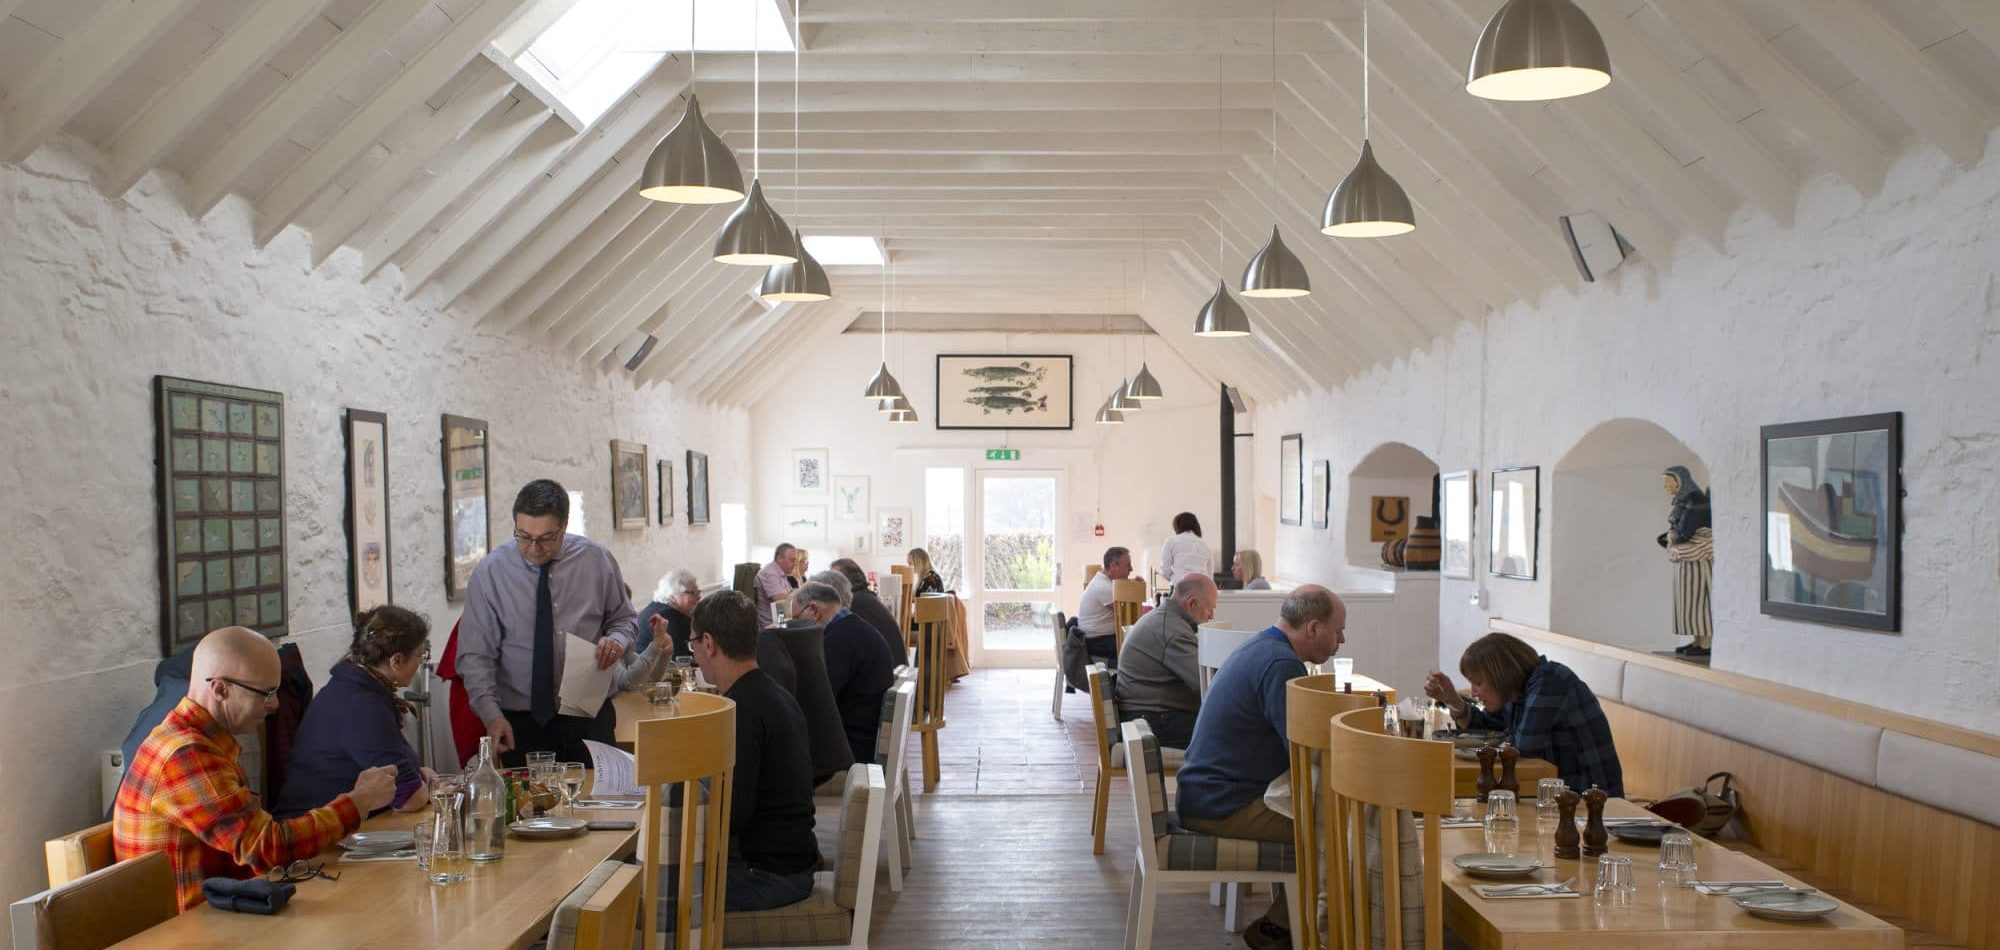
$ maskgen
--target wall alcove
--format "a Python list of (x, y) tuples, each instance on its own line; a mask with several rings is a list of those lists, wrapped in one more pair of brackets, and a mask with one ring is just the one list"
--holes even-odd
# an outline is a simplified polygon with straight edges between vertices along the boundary
[(1383, 541), (1371, 539), (1372, 499), (1376, 497), (1397, 497), (1409, 499), (1403, 517), (1406, 530), (1414, 526), (1416, 516), (1432, 516), (1432, 485), (1440, 470), (1437, 463), (1420, 450), (1399, 441), (1380, 444), (1365, 455), (1348, 474), (1345, 537), (1346, 561), (1353, 566), (1377, 569), (1385, 568), (1381, 556)]
[(1670, 503), (1661, 478), (1664, 469), (1677, 464), (1688, 468), (1704, 492), (1710, 490), (1706, 463), (1678, 438), (1652, 422), (1622, 417), (1605, 422), (1588, 431), (1555, 465), (1543, 504), (1549, 541), (1550, 621), (1552, 629), (1581, 638), (1647, 651), (1669, 650), (1688, 641), (1673, 636), (1672, 599), (1673, 568), (1656, 539), (1665, 529)]

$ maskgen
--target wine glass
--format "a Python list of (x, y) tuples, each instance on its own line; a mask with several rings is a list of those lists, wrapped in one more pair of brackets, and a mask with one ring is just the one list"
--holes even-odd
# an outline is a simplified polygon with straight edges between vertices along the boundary
[(580, 762), (566, 762), (559, 765), (561, 782), (570, 817), (575, 818), (575, 803), (583, 788), (585, 780), (585, 766)]

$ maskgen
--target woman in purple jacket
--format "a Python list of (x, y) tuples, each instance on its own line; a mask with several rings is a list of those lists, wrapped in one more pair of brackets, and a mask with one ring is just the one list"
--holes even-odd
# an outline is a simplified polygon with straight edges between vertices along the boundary
[(361, 770), (386, 764), (397, 767), (397, 793), (390, 806), (400, 811), (417, 811), (428, 805), (428, 781), (434, 774), (422, 764), (401, 730), (409, 707), (396, 693), (410, 683), (420, 667), (430, 627), (424, 617), (404, 608), (386, 605), (359, 614), (349, 653), (332, 667), (329, 680), (310, 703), (294, 743), (288, 776), (272, 814), (283, 817), (301, 814), (324, 805), (351, 787)]

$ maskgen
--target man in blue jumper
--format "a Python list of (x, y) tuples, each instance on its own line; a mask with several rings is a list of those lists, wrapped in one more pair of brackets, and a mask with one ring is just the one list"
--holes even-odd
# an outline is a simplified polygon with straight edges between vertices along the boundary
[[(1307, 585), (1294, 590), (1282, 603), (1279, 622), (1231, 653), (1214, 676), (1198, 716), (1178, 779), (1177, 809), (1181, 825), (1191, 831), (1223, 837), (1292, 843), (1293, 821), (1265, 807), (1262, 795), (1271, 781), (1289, 770), (1289, 749), (1286, 731), (1286, 683), (1307, 673), (1305, 663), (1325, 663), (1342, 645), (1347, 611), (1341, 599), (1323, 586)], [(1285, 894), (1279, 886), (1269, 912), (1243, 932), (1245, 941), (1254, 950), (1290, 947)]]

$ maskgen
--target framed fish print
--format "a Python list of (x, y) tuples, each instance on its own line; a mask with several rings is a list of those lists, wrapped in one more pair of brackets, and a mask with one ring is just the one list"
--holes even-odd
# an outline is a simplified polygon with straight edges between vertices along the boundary
[(672, 462), (662, 458), (657, 463), (657, 514), (658, 522), (661, 526), (672, 524), (674, 520), (674, 470)]
[(1073, 425), (1071, 390), (1073, 379), (1072, 357), (1065, 355), (941, 354), (936, 357), (936, 428), (941, 429), (1071, 429)]
[(869, 520), (870, 506), (869, 476), (835, 476), (834, 481), (834, 502), (832, 520), (836, 522), (867, 524)]
[(386, 415), (381, 413), (349, 408), (345, 413), (343, 432), (347, 453), (347, 503), (346, 522), (349, 551), (350, 611), (356, 614), (393, 601), (386, 449)]
[(161, 376), (154, 377), (160, 552), (163, 656), (197, 642), (207, 631), (230, 625), (247, 626), (274, 637), (288, 634), (287, 541), (284, 514), (284, 401), (281, 393)]
[(1891, 413), (1765, 426), (1761, 429), (1762, 567), (1761, 613), (1771, 616), (1886, 632), (1900, 631), (1901, 413)]
[(708, 458), (704, 453), (688, 450), (686, 456), (688, 495), (687, 507), (688, 523), (692, 525), (708, 524), (710, 520), (709, 501)]
[(444, 484), (446, 594), (448, 601), (455, 602), (464, 598), (472, 571), (490, 550), (490, 523), (488, 510), (489, 430), (486, 421), (446, 414), (442, 418), (441, 458)]
[(817, 542), (825, 540), (827, 512), (826, 506), (788, 506), (781, 506), (781, 537), (791, 542)]
[(614, 439), (610, 441), (612, 464), (612, 515), (615, 529), (643, 529), (648, 521), (649, 492), (648, 451), (646, 445)]

